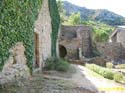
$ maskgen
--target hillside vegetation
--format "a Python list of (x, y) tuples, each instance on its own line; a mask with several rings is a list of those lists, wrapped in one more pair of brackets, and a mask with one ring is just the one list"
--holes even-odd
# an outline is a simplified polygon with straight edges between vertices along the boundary
[(70, 3), (66, 1), (64, 1), (63, 4), (63, 6), (66, 12), (66, 15), (69, 16), (73, 13), (77, 13), (80, 12), (81, 14), (81, 20), (87, 21), (88, 20), (99, 21), (109, 25), (125, 25), (125, 17), (122, 16), (114, 13), (105, 9), (96, 9), (98, 10), (90, 9), (86, 9), (88, 8), (78, 6)]
[(111, 26), (100, 22), (98, 21), (84, 21), (81, 23), (89, 26), (92, 26), (93, 28), (93, 40), (96, 42), (103, 42), (108, 41), (109, 37), (109, 35), (113, 32), (114, 28), (114, 27)]
[[(89, 11), (93, 11), (95, 10), (90, 10), (85, 8), (74, 5), (66, 1), (63, 2), (60, 0), (56, 3), (58, 4), (58, 8), (60, 13), (61, 19), (62, 24), (65, 25), (87, 25), (92, 27), (93, 29), (93, 38), (94, 42), (103, 42), (108, 41), (109, 37), (109, 36), (112, 32), (114, 30), (114, 26), (110, 25), (109, 24), (104, 22), (105, 21), (101, 22), (102, 21), (92, 19), (92, 16), (90, 17), (89, 18), (90, 14), (93, 14)], [(100, 18), (100, 20), (103, 20), (103, 18)], [(106, 15), (105, 17), (108, 19), (108, 18)], [(109, 15), (111, 13), (110, 11)], [(120, 16), (119, 16), (120, 18), (122, 17)], [(108, 21), (110, 21), (112, 23), (109, 19)], [(86, 18), (85, 16), (86, 14)], [(117, 20), (116, 22), (118, 22)]]
[(99, 21), (89, 20), (84, 21), (86, 20), (82, 20), (81, 15), (81, 13), (80, 12), (76, 13), (73, 13), (69, 16), (67, 16), (65, 11), (66, 11), (63, 6), (65, 4), (63, 2), (59, 1), (58, 1), (57, 5), (58, 3), (58, 8), (60, 13), (61, 19), (62, 24), (65, 25), (87, 25), (92, 27), (93, 29), (93, 36), (92, 34), (93, 38), (92, 36), (94, 42), (96, 43), (97, 42), (103, 42), (108, 41), (109, 37), (109, 36), (112, 32), (114, 29), (114, 27)]

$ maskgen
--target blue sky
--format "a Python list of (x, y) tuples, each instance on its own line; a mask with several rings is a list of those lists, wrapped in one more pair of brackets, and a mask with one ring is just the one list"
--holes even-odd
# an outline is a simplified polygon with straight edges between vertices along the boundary
[(108, 9), (108, 10), (116, 13), (125, 17), (125, 0), (65, 0), (68, 1), (74, 4), (81, 6), (83, 6), (90, 9)]

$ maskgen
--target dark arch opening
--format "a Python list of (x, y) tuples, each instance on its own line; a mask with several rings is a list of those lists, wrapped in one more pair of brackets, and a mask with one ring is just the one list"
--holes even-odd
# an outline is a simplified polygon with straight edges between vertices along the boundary
[(63, 45), (59, 45), (59, 55), (62, 59), (63, 58), (67, 55), (67, 51), (65, 47)]

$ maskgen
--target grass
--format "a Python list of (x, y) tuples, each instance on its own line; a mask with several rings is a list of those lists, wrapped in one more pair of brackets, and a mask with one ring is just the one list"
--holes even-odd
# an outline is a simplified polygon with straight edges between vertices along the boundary
[(102, 76), (93, 71), (89, 69), (87, 69), (87, 72), (90, 77), (92, 76), (93, 77), (102, 77)]
[(116, 65), (115, 68), (120, 69), (125, 69), (125, 64), (118, 64), (120, 65)]
[(114, 80), (117, 82), (123, 82), (123, 79), (124, 77), (122, 73), (117, 72), (117, 73), (114, 74)]
[(112, 69), (113, 68), (113, 64), (111, 62), (107, 62), (106, 65), (107, 68)]
[(86, 64), (86, 67), (90, 69), (91, 70), (92, 70), (97, 73), (101, 75), (105, 78), (110, 79), (112, 80), (114, 75), (114, 72), (110, 69), (101, 67), (97, 65), (93, 64)]
[[(118, 72), (115, 72), (110, 69), (106, 68), (93, 64), (86, 64), (86, 67), (91, 70), (104, 77), (105, 78), (116, 81), (117, 82), (124, 83), (125, 85), (125, 77), (122, 73)], [(96, 74), (96, 76), (97, 76), (97, 75)]]

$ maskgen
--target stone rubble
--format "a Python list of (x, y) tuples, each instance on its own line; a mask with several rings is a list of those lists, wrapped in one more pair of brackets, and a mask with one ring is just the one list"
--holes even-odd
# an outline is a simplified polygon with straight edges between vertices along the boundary
[(30, 71), (26, 64), (26, 58), (24, 53), (25, 51), (25, 47), (24, 49), (23, 43), (19, 42), (15, 44), (15, 46), (11, 48), (9, 52), (10, 52), (10, 55), (7, 61), (3, 67), (2, 73), (1, 71), (0, 74), (0, 85), (3, 85), (14, 82), (15, 81), (17, 81), (21, 79), (26, 79), (30, 78), (31, 74), (30, 76)]

